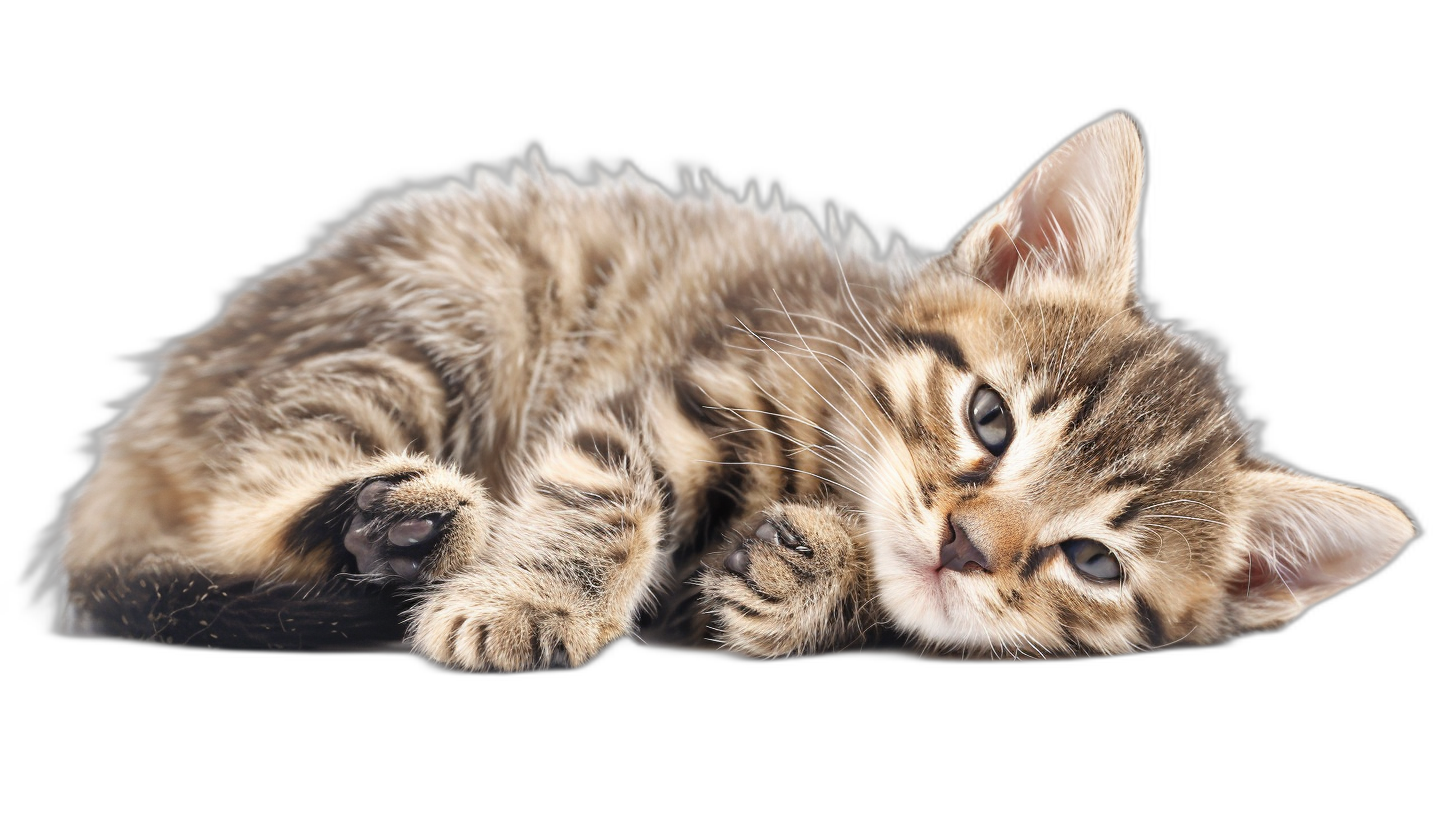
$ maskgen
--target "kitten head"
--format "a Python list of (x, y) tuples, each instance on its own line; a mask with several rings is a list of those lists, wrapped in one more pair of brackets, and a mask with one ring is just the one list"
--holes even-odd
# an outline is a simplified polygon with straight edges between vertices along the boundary
[(1119, 114), (1092, 125), (1058, 148), (910, 285), (885, 331), (886, 347), (867, 378), (874, 427), (865, 437), (876, 459), (864, 484), (876, 582), (885, 608), (898, 627), (940, 647), (987, 652), (1122, 652), (1179, 642), (1213, 642), (1248, 629), (1276, 626), (1381, 567), (1413, 534), (1412, 524), (1394, 504), (1372, 493), (1287, 471), (1255, 457), (1214, 363), (1202, 349), (1149, 318), (1139, 303), (1134, 281), (1137, 211), (1142, 182), (1143, 147), (1133, 120)]

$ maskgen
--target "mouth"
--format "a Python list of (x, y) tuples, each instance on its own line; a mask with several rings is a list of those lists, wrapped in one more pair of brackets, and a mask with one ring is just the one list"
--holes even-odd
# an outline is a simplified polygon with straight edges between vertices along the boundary
[(962, 526), (947, 514), (934, 549), (903, 543), (895, 548), (912, 574), (920, 578), (933, 589), (939, 591), (950, 573), (967, 574), (990, 571), (989, 560), (981, 550), (974, 545)]
[(992, 603), (989, 593), (995, 593), (989, 580), (996, 566), (971, 539), (972, 525), (960, 523), (948, 513), (927, 519), (904, 518), (895, 532), (875, 541), (875, 570), (886, 611), (897, 626), (931, 642), (957, 647), (966, 646), (983, 647), (993, 642), (986, 631)]

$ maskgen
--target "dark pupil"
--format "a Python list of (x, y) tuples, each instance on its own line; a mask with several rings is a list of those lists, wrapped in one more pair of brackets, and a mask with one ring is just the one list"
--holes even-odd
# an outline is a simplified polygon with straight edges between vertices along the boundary
[(971, 415), (973, 431), (988, 451), (995, 455), (1000, 455), (1006, 449), (1010, 435), (1010, 419), (1005, 409), (1004, 402), (999, 394), (988, 386), (982, 386), (973, 396), (971, 404)]
[(1100, 580), (1109, 580), (1118, 578), (1121, 574), (1120, 565), (1115, 556), (1102, 544), (1088, 540), (1074, 540), (1063, 545), (1074, 566), (1085, 575)]

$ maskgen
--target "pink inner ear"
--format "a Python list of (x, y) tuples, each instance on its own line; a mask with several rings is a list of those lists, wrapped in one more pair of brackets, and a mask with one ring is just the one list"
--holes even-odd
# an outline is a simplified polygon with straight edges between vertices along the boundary
[(1233, 580), (1229, 587), (1232, 593), (1245, 596), (1266, 595), (1272, 590), (1282, 590), (1291, 594), (1291, 585), (1294, 580), (1293, 570), (1286, 566), (1282, 569), (1272, 560), (1260, 553), (1250, 553), (1247, 557), (1249, 566), (1247, 571)]
[(1062, 167), (1036, 173), (1012, 195), (1018, 200), (1014, 235), (1003, 223), (994, 224), (990, 236), (990, 250), (979, 272), (981, 278), (999, 290), (1005, 290), (1016, 276), (1019, 263), (1039, 258), (1042, 264), (1051, 263), (1058, 274), (1075, 275), (1081, 271), (1076, 269), (1078, 232), (1072, 203), (1059, 185), (1071, 183), (1064, 177), (1073, 167)]
[(995, 224), (991, 234), (991, 247), (987, 260), (980, 270), (980, 277), (998, 290), (1005, 291), (1011, 281), (1021, 257), (1020, 253), (1016, 245), (1016, 239), (1000, 224)]
[(1029, 269), (1039, 276), (1056, 277), (1074, 276), (1094, 285), (1093, 293), (1125, 300), (1135, 295), (1132, 282), (1137, 203), (1142, 179), (1142, 145), (1134, 124), (1124, 115), (1113, 115), (1085, 129), (1059, 147), (1019, 183), (1001, 204), (962, 236), (954, 251), (978, 278), (1001, 292), (1022, 286), (1016, 279)]

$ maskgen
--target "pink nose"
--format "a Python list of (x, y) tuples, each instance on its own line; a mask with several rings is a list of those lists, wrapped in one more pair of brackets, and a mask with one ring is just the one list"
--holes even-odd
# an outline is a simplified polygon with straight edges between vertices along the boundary
[(948, 517), (946, 532), (942, 539), (940, 569), (949, 569), (961, 572), (990, 571), (989, 559), (970, 539), (961, 527)]

